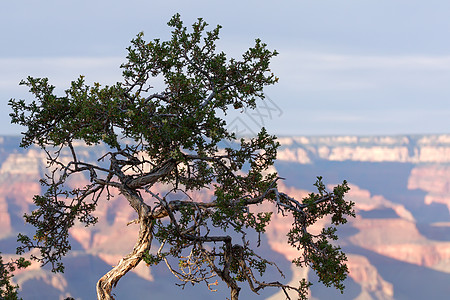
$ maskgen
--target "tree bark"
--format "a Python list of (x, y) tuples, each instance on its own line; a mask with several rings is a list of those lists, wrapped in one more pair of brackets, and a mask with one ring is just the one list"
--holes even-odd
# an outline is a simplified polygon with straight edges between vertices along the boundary
[(240, 288), (237, 283), (235, 279), (230, 275), (230, 265), (233, 258), (233, 248), (231, 244), (231, 238), (229, 238), (225, 241), (224, 262), (224, 266), (223, 271), (218, 273), (219, 277), (221, 277), (226, 283), (230, 289), (230, 300), (238, 300), (239, 296)]
[(238, 300), (239, 296), (239, 294), (240, 288), (231, 288), (231, 299), (229, 300)]
[(132, 252), (120, 260), (118, 264), (101, 278), (97, 283), (97, 296), (98, 300), (114, 300), (111, 294), (112, 288), (116, 286), (119, 280), (129, 271), (137, 266), (141, 261), (143, 256), (151, 247), (153, 223), (152, 220), (147, 219), (141, 219), (139, 237), (134, 247)]

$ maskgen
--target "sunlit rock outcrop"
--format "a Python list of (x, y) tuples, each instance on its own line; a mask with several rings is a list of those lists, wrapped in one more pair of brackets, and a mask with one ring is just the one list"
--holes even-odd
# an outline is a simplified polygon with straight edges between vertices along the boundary
[(446, 205), (450, 209), (450, 166), (446, 165), (424, 165), (415, 167), (411, 172), (408, 182), (408, 189), (419, 189), (427, 192), (425, 199), (425, 204), (440, 203)]
[[(281, 147), (275, 167), (281, 177), (288, 178), (279, 184), (280, 189), (300, 200), (312, 191), (315, 176), (323, 174), (326, 184), (335, 185), (345, 178), (350, 184), (351, 189), (347, 198), (354, 201), (357, 217), (338, 230), (339, 243), (348, 255), (349, 278), (348, 282), (349, 290), (340, 299), (417, 299), (418, 291), (425, 290), (430, 299), (439, 299), (438, 295), (450, 293), (450, 189), (450, 135), (411, 136), (359, 137), (355, 136), (321, 137), (284, 137), (280, 139)], [(137, 224), (126, 225), (137, 216), (122, 196), (116, 193), (109, 201), (103, 200), (99, 202), (96, 214), (99, 218), (98, 224), (87, 228), (82, 224), (76, 224), (70, 231), (73, 249), (64, 260), (68, 270), (63, 274), (55, 274), (35, 263), (31, 268), (17, 273), (16, 282), (23, 285), (23, 299), (63, 299), (68, 296), (81, 299), (95, 298), (95, 282), (125, 255), (131, 251), (137, 236)], [(38, 181), (45, 171), (46, 156), (38, 148), (18, 149), (19, 138), (0, 137), (0, 250), (7, 259), (15, 257), (15, 240), (18, 232), (33, 232), (23, 223), (22, 215), (33, 208), (33, 196), (42, 192), (42, 188)], [(266, 232), (266, 247), (260, 248), (262, 256), (276, 257), (283, 264), (287, 264), (287, 277), (284, 281), (293, 284), (305, 276), (314, 281), (313, 271), (290, 266), (286, 263), (302, 254), (297, 250), (286, 245), (286, 234), (293, 220), (276, 214)], [(121, 290), (137, 299), (149, 292), (149, 287), (164, 290), (168, 299), (179, 297), (182, 292), (173, 283), (171, 275), (163, 268), (149, 267), (142, 263), (132, 272), (132, 283), (119, 283), (117, 294)], [(97, 159), (105, 149), (97, 148), (93, 150), (81, 144), (75, 144), (80, 150), (79, 155), (87, 159)], [(213, 196), (210, 190), (192, 193), (191, 197), (209, 202)], [(80, 176), (70, 181), (69, 186), (78, 186), (90, 183), (87, 178)], [(319, 298), (318, 283), (312, 290), (311, 299), (334, 299), (334, 296)], [(273, 300), (285, 299), (284, 293), (275, 291), (265, 298)], [(321, 219), (312, 230), (318, 230), (329, 224), (329, 220)], [(414, 280), (414, 272), (426, 275), (416, 282), (406, 282), (401, 280)], [(164, 193), (165, 186), (155, 186), (155, 192)], [(396, 268), (397, 277), (393, 275), (389, 268), (394, 263)], [(249, 293), (248, 299), (262, 299)], [(71, 153), (61, 153), (69, 161)], [(301, 178), (290, 178), (291, 174), (305, 176)], [(186, 300), (199, 298), (186, 295)]]
[(360, 295), (355, 299), (373, 299), (388, 300), (393, 299), (394, 293), (394, 289), (393, 284), (388, 282), (381, 277), (377, 270), (375, 266), (371, 264), (369, 260), (365, 257), (360, 255), (350, 254), (348, 257), (348, 261), (347, 265), (349, 270), (349, 275), (356, 283), (360, 284), (362, 290)]
[(319, 159), (333, 161), (354, 161), (377, 162), (430, 163), (446, 163), (450, 162), (450, 135), (437, 135), (435, 136), (417, 136), (365, 137), (350, 136), (330, 137), (306, 137), (284, 138), (279, 141), (283, 146), (278, 155), (278, 159), (302, 163), (309, 163)]

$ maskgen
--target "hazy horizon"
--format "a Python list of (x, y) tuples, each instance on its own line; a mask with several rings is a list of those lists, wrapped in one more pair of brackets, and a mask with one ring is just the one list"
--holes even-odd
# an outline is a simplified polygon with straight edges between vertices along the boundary
[(0, 134), (18, 134), (21, 128), (10, 124), (7, 102), (10, 98), (31, 99), (26, 87), (19, 87), (18, 82), (28, 76), (48, 77), (61, 96), (65, 88), (82, 73), (88, 82), (110, 84), (121, 80), (120, 64), (124, 62), (129, 41), (140, 31), (144, 31), (146, 40), (157, 38), (166, 39), (170, 34), (170, 29), (166, 24), (172, 15), (179, 12), (188, 27), (199, 17), (204, 18), (211, 28), (218, 24), (223, 26), (217, 49), (237, 58), (258, 38), (280, 53), (273, 61), (272, 70), (280, 79), (279, 84), (267, 88), (265, 92), (279, 108), (282, 114), (267, 120), (268, 131), (278, 135), (370, 135), (432, 134), (449, 132), (450, 124), (450, 42), (447, 38), (450, 25), (450, 1), (355, 1), (322, 3), (307, 1), (287, 1), (280, 3), (248, 1), (232, 1), (223, 6), (207, 1), (184, 2), (180, 1), (151, 2), (138, 0), (125, 2), (100, 0), (94, 3), (85, 0), (74, 2), (47, 1), (40, 3), (25, 1), (4, 3), (0, 15), (0, 31), (4, 45), (0, 50)]

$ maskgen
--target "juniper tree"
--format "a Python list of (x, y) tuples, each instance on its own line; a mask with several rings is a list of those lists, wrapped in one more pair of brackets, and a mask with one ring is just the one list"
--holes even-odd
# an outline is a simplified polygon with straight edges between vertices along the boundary
[[(70, 251), (69, 230), (77, 221), (91, 227), (98, 221), (94, 214), (99, 201), (107, 201), (113, 190), (119, 191), (136, 213), (139, 226), (139, 236), (132, 251), (97, 282), (97, 299), (112, 299), (112, 289), (122, 277), (142, 261), (152, 265), (164, 262), (173, 274), (184, 283), (204, 282), (209, 286), (217, 276), (229, 287), (232, 300), (238, 299), (241, 284), (247, 283), (254, 293), (268, 287), (278, 287), (285, 291), (295, 290), (300, 298), (306, 298), (309, 283), (305, 280), (295, 287), (277, 281), (268, 282), (263, 279), (267, 268), (278, 267), (258, 254), (259, 241), (249, 239), (251, 233), (263, 234), (273, 212), (292, 217), (293, 223), (287, 234), (289, 244), (299, 250), (299, 257), (292, 262), (300, 267), (310, 266), (325, 285), (342, 289), (347, 273), (345, 254), (332, 241), (337, 239), (335, 226), (346, 222), (346, 217), (353, 214), (353, 203), (346, 201), (343, 196), (349, 189), (345, 181), (328, 193), (320, 177), (316, 183), (317, 191), (304, 199), (294, 199), (277, 188), (280, 178), (272, 169), (279, 144), (264, 128), (254, 137), (240, 138), (228, 129), (223, 116), (228, 110), (255, 109), (256, 99), (264, 97), (263, 88), (279, 81), (269, 68), (270, 60), (278, 53), (267, 49), (267, 45), (259, 40), (237, 60), (216, 49), (220, 25), (207, 32), (205, 20), (199, 19), (188, 29), (183, 24), (178, 14), (167, 23), (172, 28), (171, 37), (167, 42), (156, 39), (146, 43), (142, 32), (132, 40), (123, 68), (123, 81), (112, 86), (88, 85), (83, 76), (73, 81), (63, 96), (57, 96), (47, 78), (28, 78), (20, 83), (28, 86), (35, 99), (31, 102), (10, 99), (12, 122), (26, 127), (21, 143), (22, 148), (37, 145), (47, 154), (48, 172), (41, 181), (47, 192), (34, 197), (36, 209), (25, 216), (25, 220), (37, 228), (34, 236), (19, 235), (19, 254), (37, 247), (41, 255), (32, 257), (44, 264), (51, 264), (53, 272), (61, 272), (65, 269), (60, 259)], [(109, 148), (94, 161), (84, 161), (75, 144), (81, 142), (93, 149), (101, 144)], [(89, 185), (72, 188), (67, 187), (67, 180), (80, 172), (89, 179)], [(311, 233), (310, 226), (325, 216), (330, 217), (330, 225), (317, 234)], [(213, 195), (209, 201), (195, 198), (195, 191), (209, 189)], [(155, 78), (164, 79), (164, 88), (156, 92), (152, 86)], [(155, 189), (155, 183), (167, 186), (167, 192), (160, 194)], [(275, 210), (259, 211), (263, 203), (271, 204)], [(70, 158), (62, 157), (62, 153), (69, 153)], [(172, 258), (178, 258), (175, 266)]]

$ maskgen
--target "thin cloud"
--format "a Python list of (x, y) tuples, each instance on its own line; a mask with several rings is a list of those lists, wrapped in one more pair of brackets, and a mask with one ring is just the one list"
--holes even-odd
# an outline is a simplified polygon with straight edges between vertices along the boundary
[(28, 76), (39, 77), (48, 77), (52, 85), (67, 87), (69, 83), (81, 75), (85, 75), (87, 80), (98, 81), (102, 83), (112, 84), (121, 79), (121, 72), (119, 66), (124, 60), (123, 58), (113, 57), (99, 58), (101, 57), (59, 57), (55, 58), (4, 58), (0, 59), (0, 88), (4, 90), (14, 90), (18, 88), (18, 84), (20, 80), (24, 79)]
[(418, 70), (450, 70), (450, 56), (434, 56), (412, 55), (402, 56), (398, 55), (394, 56), (355, 55), (349, 55), (322, 53), (300, 52), (293, 53), (289, 53), (288, 56), (297, 56), (304, 67), (308, 68), (329, 70), (370, 69), (376, 70), (389, 69), (396, 69), (409, 70), (413, 69)]
[(439, 89), (446, 89), (450, 80), (450, 56), (434, 56), (418, 55), (414, 56), (356, 55), (325, 53), (316, 53), (304, 51), (280, 51), (280, 55), (274, 60), (273, 69), (280, 78), (280, 82), (284, 81), (287, 85), (296, 89), (305, 91), (318, 90), (322, 91), (331, 90), (349, 91), (354, 90), (368, 90), (398, 87), (408, 89), (417, 87)]

